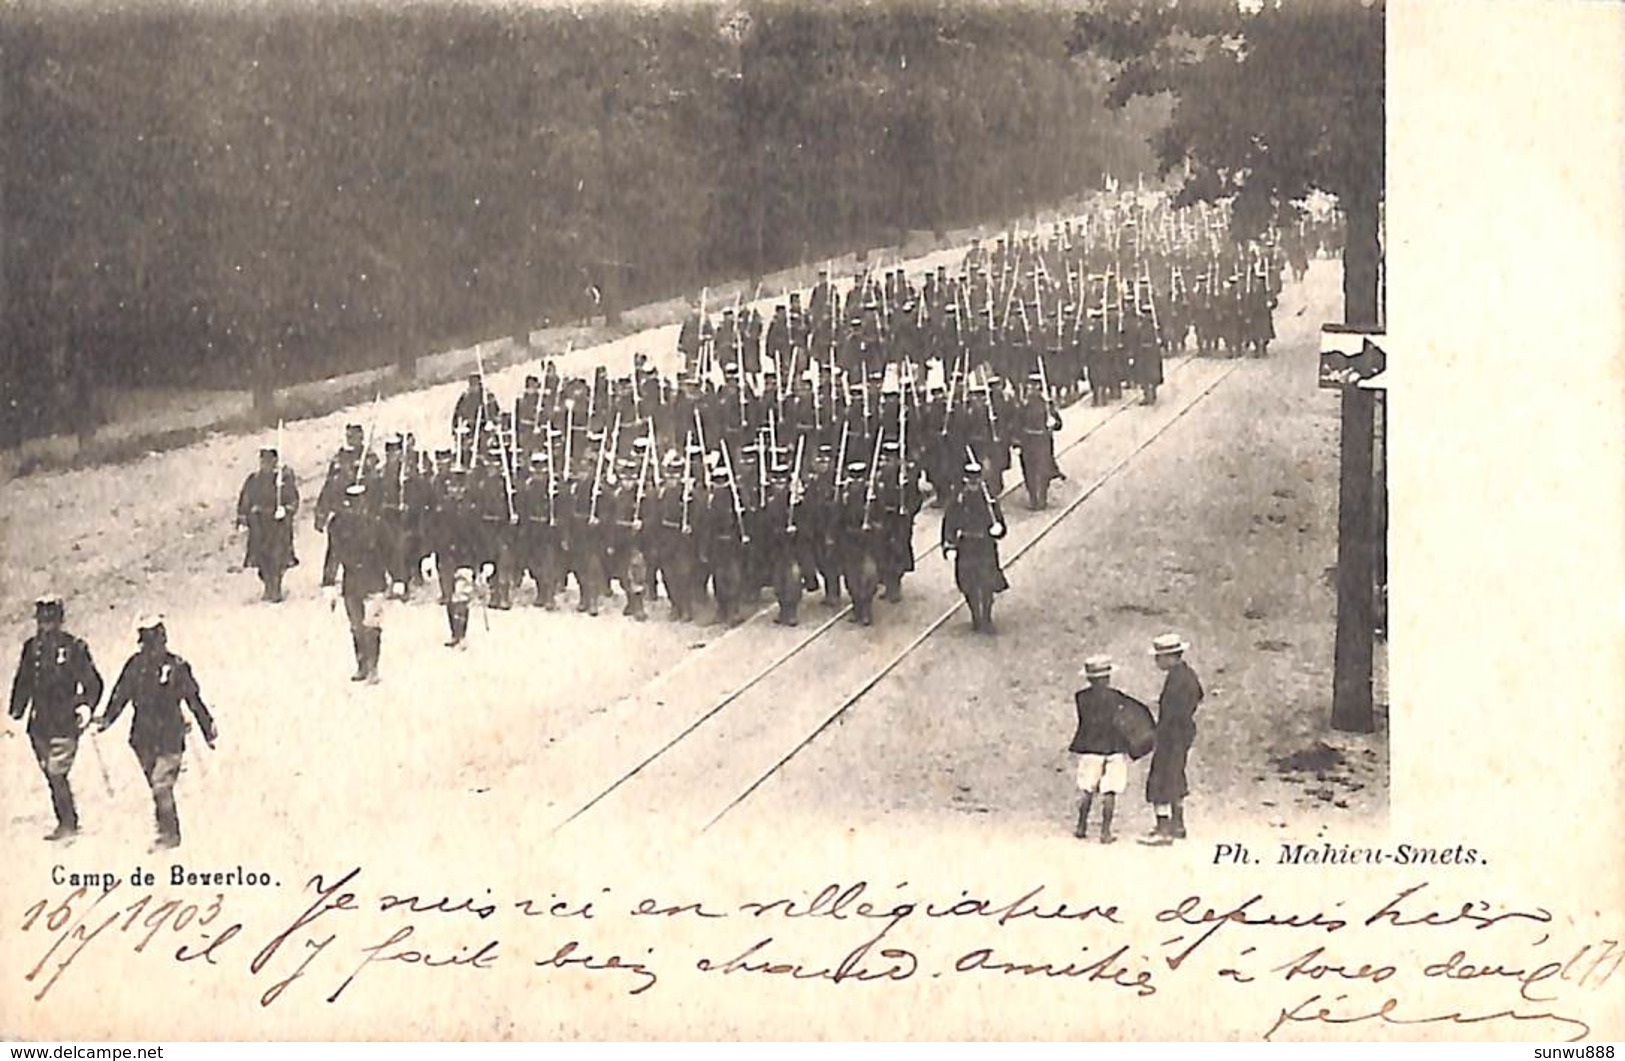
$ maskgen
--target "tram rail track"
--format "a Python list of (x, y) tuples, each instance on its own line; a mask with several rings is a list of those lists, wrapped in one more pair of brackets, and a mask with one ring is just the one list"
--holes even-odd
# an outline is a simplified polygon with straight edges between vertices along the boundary
[[(706, 707), (618, 763), (613, 780), (577, 794), (551, 832), (575, 831), (614, 804), (668, 805), (674, 800), (703, 800), (719, 787), (710, 783), (663, 787), (652, 775), (665, 771), (682, 775), (685, 767), (671, 765), (675, 758), (703, 759), (710, 749), (694, 750), (704, 744), (728, 747), (730, 726), (744, 744), (760, 747), (693, 768), (727, 780), (724, 796), (702, 803), (702, 811), (684, 814), (700, 833), (710, 829), (747, 799), (939, 631), (965, 606), (948, 577), (952, 601), (905, 625), (883, 621), (863, 632), (868, 641), (836, 656), (841, 664), (872, 657), (877, 646), (901, 644), (835, 687), (843, 689), (832, 706), (825, 697), (814, 712), (782, 727), (788, 732), (750, 732), (763, 718), (774, 718), (775, 693), (799, 689), (804, 678), (828, 685), (829, 671), (845, 672), (838, 664), (804, 676), (810, 648), (829, 643), (852, 609), (847, 603), (764, 662), (733, 673), (719, 692), (697, 697)], [(1174, 413), (1058, 507), (1006, 518), (1022, 539), (1004, 558), (1008, 568), (1112, 480), (1232, 373), (1235, 363), (1216, 370), (1213, 362), (1188, 355), (1168, 362), (1169, 378), (1186, 378), (1191, 365), (1202, 366), (1194, 392), (1178, 402)], [(777, 607), (770, 603), (650, 684), (655, 687), (675, 682), (682, 672), (725, 660), (739, 630), (764, 623)], [(1083, 452), (1082, 447), (1121, 418), (1135, 403), (1125, 401), (1090, 422), (1057, 450), (1058, 463)], [(937, 530), (934, 519), (916, 529), (915, 555), (935, 553)], [(612, 716), (640, 703), (666, 704), (647, 686), (605, 712)], [(757, 764), (746, 777), (726, 776), (741, 757)], [(1018, 480), (999, 493), (1002, 500), (1021, 495), (1025, 485)], [(695, 736), (707, 732), (714, 734), (708, 742)], [(619, 734), (610, 746), (620, 749)]]

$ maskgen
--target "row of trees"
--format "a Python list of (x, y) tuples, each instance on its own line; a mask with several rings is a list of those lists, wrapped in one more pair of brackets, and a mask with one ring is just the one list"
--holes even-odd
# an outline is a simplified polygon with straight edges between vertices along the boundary
[(754, 274), (886, 240), (899, 228), (937, 228), (1042, 207), (1144, 166), (1152, 106), (1123, 119), (1103, 110), (1104, 72), (1065, 46), (1072, 13), (1048, 6), (932, 0), (830, 5), (754, 0), (735, 6), (665, 5), (558, 7), (443, 5), (69, 5), (27, 0), (4, 11), (4, 282), (8, 420), (24, 430), (62, 430), (60, 402), (38, 400), (65, 363), (118, 382), (237, 386), (331, 374), (469, 337), (502, 334), (580, 312), (590, 285), (614, 301), (675, 293), (719, 276)]

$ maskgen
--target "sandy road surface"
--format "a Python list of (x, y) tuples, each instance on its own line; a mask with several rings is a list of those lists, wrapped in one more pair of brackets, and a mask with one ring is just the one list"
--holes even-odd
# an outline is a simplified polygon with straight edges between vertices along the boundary
[[(862, 831), (954, 831), (1068, 843), (1076, 805), (1074, 758), (1065, 752), (1074, 721), (1071, 700), (1083, 656), (1102, 651), (1116, 657), (1120, 687), (1153, 700), (1161, 681), (1145, 651), (1152, 636), (1172, 628), (1194, 643), (1190, 660), (1208, 689), (1191, 763), (1188, 817), (1197, 842), (1179, 850), (1181, 860), (1212, 858), (1211, 841), (1246, 833), (1307, 841), (1330, 835), (1341, 841), (1386, 826), (1388, 769), (1386, 719), (1373, 736), (1334, 734), (1328, 729), (1335, 598), (1328, 572), (1336, 557), (1337, 396), (1316, 390), (1318, 327), (1335, 309), (1339, 276), (1331, 263), (1316, 263), (1304, 285), (1287, 289), (1277, 316), (1278, 342), (1270, 359), (1227, 362), (1235, 371), (1013, 569), (997, 646), (975, 639), (958, 623), (934, 637), (724, 822), (732, 834), (770, 829), (811, 816)], [(1118, 831), (1139, 835), (1150, 825), (1142, 762), (1132, 770)], [(1135, 858), (1145, 849), (1126, 843), (1107, 850), (1091, 844), (1086, 857)], [(1187, 384), (1175, 375), (1168, 390), (1179, 396)]]

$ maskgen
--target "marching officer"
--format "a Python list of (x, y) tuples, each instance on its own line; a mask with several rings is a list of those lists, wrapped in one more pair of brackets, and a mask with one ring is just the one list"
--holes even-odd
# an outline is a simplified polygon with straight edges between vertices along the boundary
[[(345, 444), (330, 460), (325, 479), (314, 510), (314, 525), (318, 533), (326, 533), (329, 523), (342, 502), (346, 487), (360, 480), (365, 436), (364, 429), (358, 424), (347, 424), (345, 431)], [(335, 585), (339, 560), (330, 537), (325, 553), (320, 584), (324, 587)]]
[(56, 829), (45, 837), (49, 841), (67, 840), (78, 832), (79, 822), (69, 779), (81, 734), (101, 696), (104, 684), (85, 642), (63, 630), (65, 607), (61, 597), (49, 594), (35, 601), (36, 634), (25, 642), (12, 687), (9, 714), (15, 721), (24, 719), (37, 762), (47, 781), (57, 822)]
[(188, 662), (168, 649), (166, 629), (161, 616), (138, 618), (136, 625), (138, 649), (124, 665), (98, 721), (98, 732), (107, 732), (127, 705), (135, 706), (129, 741), (149, 785), (154, 803), (157, 836), (153, 851), (178, 847), (182, 838), (173, 790), (182, 767), (187, 724), (180, 707), (185, 704), (195, 718), (209, 747), (214, 749), (218, 735), (216, 724), (202, 697)]
[(941, 532), (941, 546), (944, 557), (954, 559), (956, 585), (965, 597), (971, 612), (973, 631), (993, 633), (991, 614), (993, 596), (1010, 588), (998, 556), (998, 541), (1007, 533), (1001, 507), (982, 481), (981, 466), (973, 461), (964, 465), (964, 479), (945, 506)]
[(381, 647), (382, 598), (386, 587), (385, 564), (376, 515), (369, 510), (366, 485), (357, 482), (346, 489), (344, 501), (333, 518), (330, 533), (342, 572), (341, 593), (350, 627), (357, 666), (351, 681), (377, 683)]
[(282, 583), (285, 571), (298, 563), (294, 550), (293, 520), (300, 502), (296, 477), (290, 469), (280, 463), (278, 450), (273, 447), (264, 447), (259, 452), (260, 467), (245, 479), (238, 498), (236, 520), (238, 527), (248, 531), (246, 566), (257, 568), (263, 587), (262, 599), (274, 602), (283, 601)]

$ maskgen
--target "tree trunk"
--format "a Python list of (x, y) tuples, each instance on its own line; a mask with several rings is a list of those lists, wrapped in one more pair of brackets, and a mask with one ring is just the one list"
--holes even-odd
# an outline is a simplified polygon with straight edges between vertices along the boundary
[[(1375, 393), (1350, 385), (1342, 391), (1338, 553), (1337, 564), (1337, 605), (1332, 727), (1339, 731), (1367, 733), (1375, 731), (1372, 688), (1374, 625), (1374, 538), (1373, 473)], [(1378, 196), (1374, 193), (1346, 197), (1343, 205), (1346, 230), (1343, 256), (1345, 324), (1372, 329), (1378, 325), (1378, 268), (1381, 253), (1378, 231)]]

